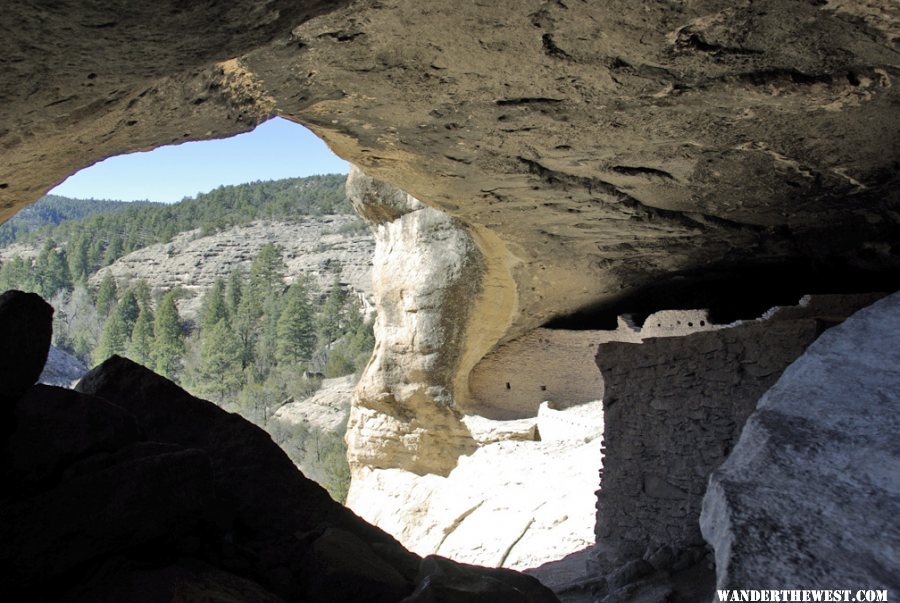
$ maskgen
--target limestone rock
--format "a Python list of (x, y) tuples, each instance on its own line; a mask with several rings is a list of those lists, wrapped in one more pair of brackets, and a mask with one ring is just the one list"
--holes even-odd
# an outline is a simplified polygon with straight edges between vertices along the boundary
[(362, 469), (355, 475), (350, 494), (351, 507), (364, 518), (393, 534), (412, 550), (423, 555), (435, 553), (463, 562), (520, 569), (534, 567), (593, 545), (594, 504), (601, 445), (599, 438), (587, 442), (578, 438), (548, 442), (498, 438), (502, 434), (522, 433), (508, 427), (496, 426), (503, 423), (528, 424), (528, 434), (533, 433), (535, 421), (471, 421), (467, 418), (466, 425), (491, 425), (490, 429), (474, 432), (483, 443), (472, 455), (462, 457), (447, 477), (428, 475), (421, 476), (397, 469)]
[[(469, 225), (489, 228), (515, 256), (516, 308), (510, 335), (519, 335), (559, 315), (612, 299), (678, 273), (697, 271), (706, 278), (714, 262), (725, 272), (764, 262), (794, 262), (798, 277), (827, 256), (818, 278), (835, 277), (834, 265), (875, 273), (898, 266), (891, 247), (896, 238), (897, 180), (893, 163), (898, 134), (882, 125), (897, 122), (896, 38), (900, 16), (891, 0), (726, 5), (709, 0), (642, 5), (496, 2), (449, 8), (439, 0), (348, 5), (344, 2), (243, 2), (181, 11), (170, 1), (156, 12), (139, 6), (114, 16), (105, 7), (67, 1), (48, 16), (25, 4), (4, 12), (4, 54), (17, 66), (3, 74), (1, 123), (18, 125), (0, 131), (0, 220), (82, 166), (111, 155), (176, 142), (238, 133), (275, 113), (309, 125), (345, 159)], [(27, 42), (39, 38), (55, 41), (37, 53)]]
[(36, 294), (11, 290), (0, 295), (0, 380), (0, 402), (14, 401), (38, 380), (46, 361), (51, 342), (53, 308)]
[(826, 332), (792, 365), (760, 400), (726, 462), (711, 475), (700, 522), (704, 537), (715, 549), (718, 588), (812, 588), (829, 583), (848, 589), (900, 588), (900, 530), (895, 513), (900, 506), (900, 449), (897, 444), (900, 420), (900, 294), (895, 294), (859, 312), (842, 324)]
[(538, 430), (538, 421), (536, 417), (513, 420), (494, 420), (472, 414), (463, 416), (463, 422), (475, 441), (481, 446), (507, 440), (540, 441), (542, 437)]
[(458, 382), (468, 374), (465, 359), (473, 342), (465, 340), (482, 287), (485, 261), (468, 231), (450, 217), (395, 189), (388, 196), (372, 197), (366, 192), (373, 187), (382, 192), (391, 190), (390, 185), (375, 182), (354, 167), (348, 179), (347, 192), (354, 204), (372, 206), (373, 215), (397, 216), (393, 221), (371, 221), (375, 236), (374, 281), (377, 345), (359, 384), (348, 427), (347, 441), (351, 470), (361, 466), (396, 467), (417, 473), (448, 474), (459, 455), (474, 450), (474, 442), (460, 419), (459, 403), (466, 390)]

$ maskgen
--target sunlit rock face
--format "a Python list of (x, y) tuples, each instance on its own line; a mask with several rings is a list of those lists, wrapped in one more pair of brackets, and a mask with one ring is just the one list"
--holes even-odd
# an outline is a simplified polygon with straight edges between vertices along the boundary
[[(895, 294), (859, 312), (818, 339), (760, 400), (728, 460), (712, 475), (703, 502), (700, 524), (704, 537), (715, 551), (718, 588), (738, 588), (751, 584), (764, 589), (777, 582), (780, 588), (804, 588), (814, 575), (845, 584), (847, 589), (888, 589), (895, 593), (900, 585), (900, 535), (896, 515), (900, 493), (900, 476), (896, 470), (900, 457), (896, 435), (900, 426), (897, 410), (900, 406), (900, 295)], [(784, 496), (785, 491), (803, 495)]]
[(357, 389), (357, 401), (352, 407), (347, 439), (352, 470), (360, 466), (383, 468), (396, 467), (418, 473), (447, 474), (460, 454), (472, 451), (475, 443), (461, 422), (453, 391), (455, 376), (462, 368), (463, 347), (472, 307), (481, 292), (481, 280), (485, 269), (482, 255), (462, 225), (445, 214), (384, 183), (375, 181), (354, 168), (348, 180), (347, 193), (361, 216), (372, 226), (376, 241), (373, 269), (377, 341), (375, 350)]

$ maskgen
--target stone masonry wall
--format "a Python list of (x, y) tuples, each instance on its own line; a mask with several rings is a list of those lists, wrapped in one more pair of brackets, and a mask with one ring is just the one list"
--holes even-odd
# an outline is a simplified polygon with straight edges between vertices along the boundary
[(595, 362), (599, 344), (614, 341), (638, 342), (649, 337), (676, 336), (723, 327), (711, 324), (706, 310), (664, 310), (650, 315), (641, 327), (633, 324), (629, 316), (620, 316), (615, 330), (567, 330), (540, 328), (496, 347), (475, 366), (469, 381), (470, 393), (473, 400), (470, 410), (483, 416), (503, 420), (515, 419), (535, 416), (542, 401), (551, 401), (556, 409), (563, 409), (602, 399), (604, 392), (603, 378)]
[(597, 361), (606, 383), (604, 406), (606, 428), (604, 456), (596, 528), (600, 565), (616, 565), (667, 545), (677, 550), (703, 544), (698, 520), (709, 473), (725, 460), (759, 397), (772, 386), (784, 370), (816, 337), (820, 326), (813, 318), (783, 321), (742, 323), (731, 328), (696, 333), (686, 336), (649, 339), (640, 344), (613, 342), (599, 345)]

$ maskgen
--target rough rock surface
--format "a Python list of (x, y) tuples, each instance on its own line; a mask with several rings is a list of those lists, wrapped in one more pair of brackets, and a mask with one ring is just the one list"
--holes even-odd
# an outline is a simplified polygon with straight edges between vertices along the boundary
[[(760, 1), (568, 2), (541, 0), (455, 3), (433, 0), (237, 3), (185, 6), (169, 0), (148, 7), (134, 3), (115, 7), (67, 0), (49, 9), (19, 2), (0, 14), (0, 53), (7, 65), (0, 73), (0, 220), (76, 170), (111, 154), (244, 131), (274, 113), (310, 125), (340, 155), (443, 213), (431, 217), (390, 214), (384, 230), (403, 230), (399, 224), (454, 224), (444, 233), (460, 242), (446, 257), (480, 257), (487, 276), (449, 280), (480, 289), (478, 312), (467, 303), (430, 308), (422, 295), (412, 295), (411, 311), (380, 323), (380, 341), (351, 419), (361, 437), (350, 440), (351, 460), (356, 467), (389, 466), (446, 475), (472, 440), (459, 419), (466, 404), (468, 371), (491, 347), (576, 310), (619, 302), (652, 283), (667, 286), (728, 275), (739, 279), (746, 269), (780, 270), (782, 280), (845, 288), (883, 278), (896, 284), (898, 225), (898, 111), (898, 10), (894, 0)], [(434, 338), (413, 339), (418, 321), (447, 326), (447, 350), (432, 351)], [(401, 251), (401, 231), (390, 270), (438, 264)]]
[(46, 601), (123, 600), (145, 602), (223, 600), (238, 602), (312, 601), (396, 603), (414, 592), (430, 592), (432, 582), (443, 587), (442, 602), (463, 602), (472, 583), (490, 600), (555, 602), (553, 594), (533, 578), (511, 572), (500, 575), (443, 560), (439, 571), (330, 499), (323, 489), (303, 476), (262, 430), (210, 403), (192, 397), (172, 383), (127, 360), (115, 356), (86, 375), (76, 391), (42, 385), (33, 386), (12, 405), (14, 431), (0, 439), (0, 533), (0, 577), (13, 600)]
[(726, 459), (760, 397), (823, 330), (880, 296), (876, 295), (806, 297), (799, 306), (773, 309), (762, 318), (677, 337), (649, 338), (640, 343), (601, 343), (596, 360), (608, 387), (604, 401), (605, 432), (603, 467), (597, 506), (597, 558), (607, 571), (635, 559), (649, 556), (664, 546), (678, 552), (704, 545), (698, 521), (709, 474)]
[(151, 9), (132, 5), (120, 10), (68, 1), (47, 12), (22, 4), (3, 12), (1, 53), (12, 66), (1, 74), (0, 199), (4, 217), (77, 169), (109, 155), (173, 142), (238, 133), (274, 113), (310, 125), (343, 158), (467, 224), (486, 227), (503, 242), (495, 251), (512, 261), (517, 303), (510, 334), (519, 334), (556, 316), (612, 299), (674, 273), (702, 268), (705, 274), (797, 259), (796, 276), (812, 266), (832, 280), (841, 267), (878, 272), (897, 267), (897, 129), (897, 96), (899, 11), (892, 0), (733, 3), (710, 0), (640, 4), (618, 1), (597, 4), (510, 0), (449, 6), (441, 0), (240, 3), (184, 9), (170, 0)]
[(36, 294), (10, 290), (0, 295), (0, 363), (0, 404), (3, 408), (0, 413), (6, 414), (6, 403), (17, 399), (31, 386), (36, 383), (43, 369), (51, 343), (53, 308)]
[(165, 291), (180, 286), (186, 294), (179, 304), (180, 313), (188, 319), (198, 316), (203, 293), (212, 286), (216, 278), (226, 279), (231, 271), (239, 266), (249, 271), (252, 260), (265, 243), (274, 243), (282, 247), (288, 275), (294, 276), (302, 274), (311, 276), (319, 294), (328, 294), (336, 278), (356, 294), (365, 305), (371, 306), (371, 271), (374, 242), (366, 230), (358, 231), (359, 219), (354, 216), (335, 215), (300, 219), (292, 223), (260, 221), (203, 236), (197, 231), (181, 233), (168, 243), (152, 245), (124, 256), (92, 276), (91, 284), (96, 287), (108, 271), (122, 284), (143, 278), (155, 291)]
[(821, 336), (781, 377), (759, 402), (728, 459), (710, 478), (700, 523), (705, 538), (715, 550), (718, 588), (813, 588), (825, 582), (849, 589), (890, 588), (892, 593), (900, 592), (900, 529), (896, 516), (900, 503), (900, 446), (897, 439), (900, 423), (900, 294), (895, 294), (863, 310)]
[(377, 341), (372, 357), (361, 378), (350, 418), (347, 438), (350, 466), (354, 471), (359, 467), (398, 468), (420, 474), (431, 473), (445, 476), (455, 466), (458, 455), (473, 451), (476, 445), (461, 421), (460, 405), (467, 390), (464, 379), (472, 366), (465, 361), (475, 354), (470, 351), (482, 338), (472, 335), (473, 321), (488, 269), (471, 234), (459, 223), (442, 212), (427, 207), (414, 198), (353, 168), (347, 182), (348, 197), (372, 227), (376, 241), (373, 287), (375, 296)]
[(38, 383), (63, 387), (73, 387), (89, 369), (85, 364), (75, 357), (51, 345), (44, 368), (38, 379)]
[(651, 339), (638, 344), (601, 344), (597, 360), (608, 386), (604, 401), (606, 424), (609, 430), (605, 438), (602, 473), (597, 505), (597, 550), (608, 568), (642, 556), (646, 552), (667, 544), (677, 550), (703, 544), (697, 521), (707, 477), (726, 457), (760, 396), (774, 383), (783, 369), (803, 352), (818, 334), (813, 320), (776, 324), (750, 324), (676, 338)]
[[(421, 476), (399, 469), (362, 468), (354, 475), (349, 500), (350, 506), (365, 519), (393, 534), (407, 547), (422, 555), (435, 553), (468, 563), (517, 569), (531, 568), (593, 545), (594, 510), (601, 444), (600, 438), (586, 439), (576, 426), (569, 437), (553, 441), (534, 441), (541, 428), (540, 420), (498, 421), (478, 420), (477, 425), (466, 418), (481, 445), (473, 454), (461, 457), (457, 466), (445, 477), (434, 475)], [(596, 404), (592, 422), (602, 431), (603, 419)], [(576, 407), (558, 413), (585, 418), (581, 408)], [(556, 417), (553, 425), (559, 431), (569, 423)]]

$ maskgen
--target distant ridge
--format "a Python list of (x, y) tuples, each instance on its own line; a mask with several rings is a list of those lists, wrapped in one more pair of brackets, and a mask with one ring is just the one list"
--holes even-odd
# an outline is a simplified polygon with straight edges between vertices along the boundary
[(126, 202), (114, 200), (78, 199), (55, 195), (46, 195), (33, 204), (20, 211), (11, 219), (0, 225), (0, 246), (6, 246), (43, 227), (56, 226), (63, 222), (87, 218), (99, 214), (106, 214), (122, 211), (131, 207), (140, 207), (158, 204), (147, 201)]

